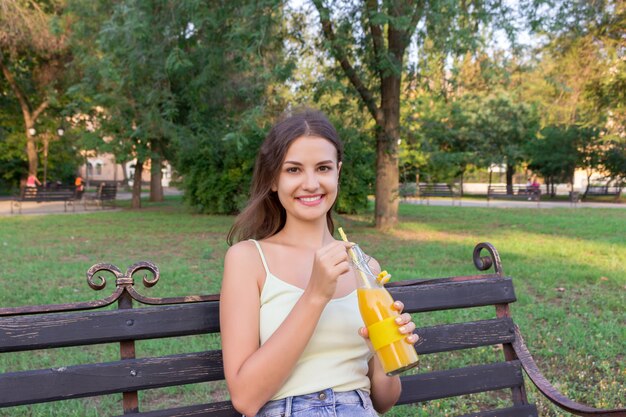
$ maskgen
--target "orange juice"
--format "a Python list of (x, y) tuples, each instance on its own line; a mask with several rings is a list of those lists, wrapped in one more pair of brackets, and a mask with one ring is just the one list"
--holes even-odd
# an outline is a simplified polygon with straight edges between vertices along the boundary
[[(358, 304), (362, 318), (368, 330), (370, 341), (387, 375), (395, 375), (415, 366), (418, 360), (417, 354), (413, 346), (405, 340), (407, 336), (399, 332), (399, 327), (394, 320), (399, 316), (399, 312), (392, 307), (394, 301), (383, 285), (390, 277), (386, 271), (382, 271), (377, 278), (369, 267), (369, 258), (362, 251), (358, 245), (354, 244), (348, 250), (351, 260), (356, 272)], [(338, 231), (344, 241), (348, 241), (347, 237), (340, 226)]]
[(394, 301), (384, 287), (373, 286), (369, 288), (358, 288), (357, 291), (359, 308), (364, 322), (368, 329), (370, 340), (383, 367), (386, 374), (395, 375), (417, 365), (418, 357), (414, 347), (406, 341), (406, 335), (400, 333), (398, 325), (394, 322), (399, 313), (391, 307)]

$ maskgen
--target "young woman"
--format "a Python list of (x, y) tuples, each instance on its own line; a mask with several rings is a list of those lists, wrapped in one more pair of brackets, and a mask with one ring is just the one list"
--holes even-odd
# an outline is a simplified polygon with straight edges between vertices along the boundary
[[(367, 333), (358, 310), (355, 275), (350, 266), (347, 250), (352, 244), (334, 239), (331, 211), (337, 197), (342, 155), (342, 145), (334, 128), (322, 113), (308, 110), (284, 119), (272, 127), (259, 152), (252, 181), (251, 198), (247, 207), (237, 219), (228, 236), (229, 245), (237, 241), (226, 253), (220, 305), (220, 315), (225, 377), (234, 407), (245, 416), (326, 416), (341, 417), (372, 416), (387, 411), (398, 399), (401, 387), (399, 377), (388, 377), (368, 347)], [(408, 344), (417, 342), (410, 314), (399, 315), (397, 323)], [(373, 259), (371, 266), (376, 273), (381, 269)], [(398, 301), (394, 306), (400, 312), (404, 306)]]

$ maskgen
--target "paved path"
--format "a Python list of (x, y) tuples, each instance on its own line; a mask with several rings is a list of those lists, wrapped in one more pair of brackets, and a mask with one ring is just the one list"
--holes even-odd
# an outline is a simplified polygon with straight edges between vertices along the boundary
[[(479, 207), (502, 208), (526, 208), (531, 209), (542, 208), (605, 208), (626, 209), (626, 204), (622, 203), (587, 202), (583, 202), (573, 205), (566, 201), (543, 201), (539, 203), (531, 201), (507, 200), (498, 199), (489, 201), (481, 199), (466, 198), (461, 200), (461, 207)], [(431, 198), (428, 204), (434, 206), (452, 206), (453, 202), (451, 198)], [(426, 201), (422, 202), (419, 198), (410, 198), (400, 201), (404, 203), (418, 205), (422, 204), (427, 205)], [(459, 207), (459, 200), (455, 200), (454, 205)]]
[[(64, 214), (77, 214), (98, 212), (103, 211), (93, 206), (89, 206), (87, 211), (80, 202), (76, 203), (74, 208), (69, 204), (67, 208), (67, 212), (64, 211), (64, 202), (49, 202), (43, 203), (27, 202), (22, 204), (22, 215)], [(0, 216), (11, 216), (11, 199), (2, 199), (0, 202)], [(122, 191), (117, 193), (117, 200), (130, 200), (132, 195), (130, 192)], [(180, 195), (183, 193), (179, 190), (174, 188), (164, 188), (164, 195)], [(142, 198), (149, 198), (149, 192), (142, 192)], [(14, 207), (15, 215), (17, 215), (17, 208)], [(111, 211), (109, 208), (105, 211)]]
[[(542, 208), (603, 208), (626, 209), (626, 204), (590, 202), (582, 202), (574, 206), (567, 202), (554, 202), (550, 201), (537, 203), (528, 201), (502, 200), (492, 200), (489, 204), (486, 200), (478, 199), (466, 199), (461, 200), (461, 207), (479, 207), (502, 208), (526, 208), (531, 209)], [(84, 207), (81, 203), (75, 205), (75, 211), (72, 211), (72, 207), (68, 205), (68, 211), (64, 213), (64, 202), (35, 203), (30, 202), (22, 204), (22, 215), (63, 214), (76, 214), (97, 212), (102, 210), (90, 206), (88, 211), (85, 211)], [(448, 198), (431, 198), (428, 204), (434, 206), (452, 206), (452, 199)], [(0, 216), (10, 216), (11, 201), (6, 198), (0, 201)], [(131, 192), (118, 192), (117, 197), (118, 200), (131, 200)], [(163, 190), (165, 195), (181, 195), (182, 191), (172, 188), (167, 188)], [(406, 204), (426, 204), (426, 202), (422, 202), (417, 198), (411, 198), (400, 201)], [(149, 193), (145, 192), (141, 194), (143, 198), (149, 198)], [(456, 200), (455, 205), (460, 205)]]

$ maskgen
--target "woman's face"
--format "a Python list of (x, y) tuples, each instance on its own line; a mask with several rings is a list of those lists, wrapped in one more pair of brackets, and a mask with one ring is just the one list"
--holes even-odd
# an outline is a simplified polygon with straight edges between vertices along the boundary
[(276, 183), (272, 186), (272, 190), (277, 192), (280, 201), (287, 213), (287, 217), (309, 221), (321, 218), (325, 220), (326, 214), (331, 208), (337, 196), (339, 175), (341, 164), (338, 160), (336, 147), (329, 140), (315, 136), (302, 136), (293, 141), (287, 151)]

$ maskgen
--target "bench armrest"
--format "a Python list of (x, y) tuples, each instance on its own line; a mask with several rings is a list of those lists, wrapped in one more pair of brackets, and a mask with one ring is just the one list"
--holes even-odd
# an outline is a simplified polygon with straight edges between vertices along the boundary
[(519, 327), (515, 324), (515, 340), (513, 343), (514, 350), (523, 368), (533, 383), (544, 396), (559, 407), (573, 414), (584, 416), (607, 416), (615, 417), (619, 416), (626, 417), (626, 408), (618, 409), (598, 409), (578, 403), (566, 397), (552, 385), (543, 375), (538, 368), (523, 340)]

